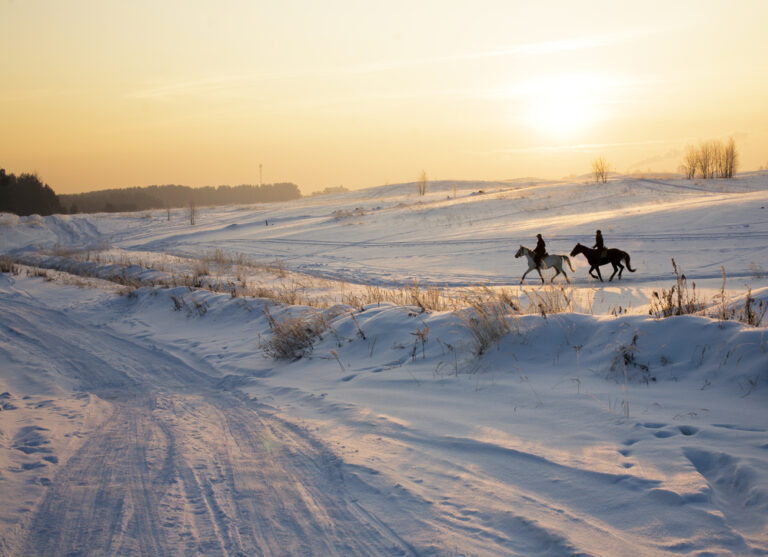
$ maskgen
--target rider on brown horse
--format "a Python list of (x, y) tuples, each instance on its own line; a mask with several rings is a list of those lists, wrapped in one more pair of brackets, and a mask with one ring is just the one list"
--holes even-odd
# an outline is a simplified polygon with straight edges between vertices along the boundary
[(595, 239), (595, 244), (592, 248), (598, 249), (601, 258), (605, 258), (607, 254), (607, 249), (605, 247), (602, 235), (601, 230), (597, 229)]

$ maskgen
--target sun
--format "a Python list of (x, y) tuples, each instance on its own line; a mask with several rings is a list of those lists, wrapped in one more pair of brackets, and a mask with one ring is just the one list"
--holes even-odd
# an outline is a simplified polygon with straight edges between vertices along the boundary
[(584, 97), (565, 92), (558, 92), (544, 96), (536, 101), (531, 109), (530, 118), (530, 125), (541, 133), (558, 137), (571, 137), (587, 130), (596, 122), (598, 114), (595, 103)]
[(524, 98), (522, 118), (528, 127), (545, 136), (560, 139), (572, 139), (590, 130), (603, 118), (604, 112), (602, 104), (605, 92), (605, 80), (597, 76), (578, 74), (566, 74), (537, 79), (526, 84), (522, 89)]

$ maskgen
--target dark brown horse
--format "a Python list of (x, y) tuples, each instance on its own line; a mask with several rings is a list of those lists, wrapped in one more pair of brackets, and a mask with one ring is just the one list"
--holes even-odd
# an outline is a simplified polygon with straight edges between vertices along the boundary
[[(621, 250), (614, 248), (605, 250), (605, 257), (601, 256), (602, 250), (589, 248), (579, 243), (578, 242), (569, 255), (573, 256), (583, 254), (590, 265), (589, 273), (593, 278), (597, 278), (602, 282), (603, 280), (599, 269), (600, 265), (611, 264), (614, 270), (609, 280), (610, 282), (618, 271), (618, 278), (621, 279), (622, 274), (624, 267), (621, 262), (624, 261), (629, 272), (635, 272), (636, 270), (631, 268), (629, 254)], [(592, 272), (597, 271), (597, 276)]]

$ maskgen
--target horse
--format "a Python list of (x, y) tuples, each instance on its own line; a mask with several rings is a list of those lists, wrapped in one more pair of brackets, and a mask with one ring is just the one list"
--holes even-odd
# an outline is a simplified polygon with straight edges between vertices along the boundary
[[(554, 268), (556, 271), (551, 280), (552, 283), (557, 275), (562, 273), (568, 283), (571, 283), (563, 268), (563, 261), (566, 261), (572, 272), (576, 272), (572, 265), (570, 259), (567, 255), (559, 255), (549, 254), (541, 259), (541, 266), (544, 268)], [(521, 245), (516, 253), (514, 258), (518, 258), (523, 256), (527, 257), (529, 267), (520, 279), (520, 284), (522, 284), (526, 276), (531, 270), (536, 269), (543, 283), (545, 282), (540, 269), (536, 265), (533, 251)]]
[[(603, 250), (589, 248), (579, 243), (578, 242), (569, 255), (574, 256), (580, 254), (584, 255), (590, 265), (589, 275), (604, 282), (599, 267), (606, 264), (611, 264), (614, 270), (609, 280), (610, 282), (618, 271), (618, 279), (621, 279), (624, 266), (621, 262), (624, 261), (629, 272), (634, 272), (637, 270), (631, 268), (629, 254), (619, 249), (613, 248), (605, 250), (605, 256), (600, 255)], [(597, 276), (592, 272), (597, 270)]]

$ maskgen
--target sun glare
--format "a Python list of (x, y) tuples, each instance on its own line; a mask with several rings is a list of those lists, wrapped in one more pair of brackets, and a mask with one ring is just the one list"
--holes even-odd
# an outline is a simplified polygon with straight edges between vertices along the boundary
[(539, 79), (524, 85), (521, 92), (526, 96), (524, 121), (527, 125), (542, 135), (557, 138), (567, 138), (575, 136), (588, 130), (604, 117), (602, 103), (605, 95), (606, 79), (599, 76), (570, 74)]

